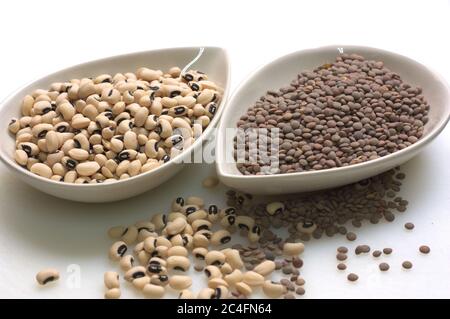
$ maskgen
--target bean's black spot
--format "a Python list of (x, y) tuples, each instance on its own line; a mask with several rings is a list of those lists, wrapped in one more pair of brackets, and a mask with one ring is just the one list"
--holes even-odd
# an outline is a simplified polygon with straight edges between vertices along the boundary
[(215, 205), (210, 205), (208, 209), (208, 213), (214, 215), (218, 213), (218, 207)]
[(183, 267), (179, 266), (176, 266), (175, 265), (174, 270), (182, 271), (186, 271), (185, 270)]
[(189, 242), (189, 240), (187, 236), (182, 236), (183, 244), (185, 247)]
[(252, 232), (258, 235), (260, 235), (261, 230), (259, 226), (257, 225), (256, 225), (252, 228)]
[(152, 230), (150, 228), (146, 227), (140, 227), (139, 229), (138, 227), (138, 232), (145, 230), (145, 231), (152, 232)]
[(145, 89), (141, 86), (137, 86), (137, 89), (139, 90), (143, 90)]
[(202, 235), (209, 240), (211, 238), (211, 234), (208, 232), (202, 232), (201, 235)]
[(49, 130), (43, 130), (38, 134), (38, 138), (44, 138), (48, 131)]
[(186, 215), (189, 215), (195, 212), (196, 210), (197, 212), (197, 208), (193, 206), (190, 206), (186, 208), (185, 211)]
[(164, 226), (167, 222), (167, 218), (165, 214), (163, 216), (162, 214), (162, 219)]
[(158, 279), (162, 282), (165, 282), (169, 280), (167, 279), (169, 279), (167, 275), (159, 275)]
[(205, 258), (205, 256), (200, 254), (196, 254), (195, 256), (197, 259), (204, 260)]
[(133, 272), (132, 278), (135, 279), (145, 277), (145, 273), (141, 271), (139, 271), (134, 273)]
[(236, 209), (233, 207), (229, 207), (231, 208), (227, 208), (225, 211), (225, 216), (231, 215), (235, 215), (236, 213)]
[(155, 91), (159, 90), (160, 87), (156, 86), (150, 86), (149, 89)]
[(105, 79), (100, 82), (102, 83), (111, 83), (112, 79), (111, 81), (111, 78), (108, 77), (106, 78)]
[(81, 144), (78, 140), (74, 140), (74, 144), (75, 148), (81, 148)]
[(210, 277), (211, 276), (211, 272), (207, 269), (204, 270), (204, 271), (207, 277)]
[(205, 79), (202, 77), (198, 77), (198, 79), (196, 80), (201, 81)]
[(245, 199), (244, 200), (243, 196), (238, 196), (237, 200), (238, 204), (242, 205), (243, 204)]
[(77, 163), (76, 161), (72, 159), (68, 159), (66, 162), (66, 167), (70, 169), (74, 169), (76, 167)]
[(211, 264), (211, 265), (215, 266), (219, 266), (218, 267), (222, 265), (221, 261), (217, 260), (215, 262), (214, 260)]
[(238, 227), (241, 229), (246, 229), (248, 232), (249, 228), (248, 225), (244, 224), (240, 223), (242, 224), (238, 224)]
[(202, 225), (197, 228), (197, 231), (204, 230), (209, 230), (209, 226), (206, 224)]
[(117, 252), (121, 257), (123, 257), (127, 250), (127, 246), (126, 245), (122, 245), (118, 247)]
[(171, 92), (169, 96), (171, 97), (169, 98), (174, 98), (176, 96), (181, 95), (181, 91), (177, 90), (175, 90)]
[(123, 121), (127, 119), (126, 117), (122, 117), (118, 119), (117, 119), (116, 123), (119, 124)]
[(192, 83), (190, 86), (190, 88), (194, 91), (198, 91), (200, 90), (200, 86), (196, 83)]
[(215, 288), (214, 292), (215, 291), (211, 296), (211, 299), (220, 299), (221, 295), (221, 289), (219, 288)]
[(180, 205), (181, 206), (185, 205), (184, 204), (184, 198), (180, 197), (179, 197), (177, 198), (176, 199), (176, 203)]
[(211, 103), (208, 108), (209, 114), (210, 112), (213, 116), (216, 113), (217, 109), (217, 107), (215, 103)]
[(58, 132), (62, 133), (67, 131), (67, 127), (65, 125), (61, 125), (56, 128), (57, 132)]
[(55, 277), (53, 276), (49, 276), (51, 277), (46, 278), (43, 282), (44, 285), (55, 280)]
[(313, 226), (315, 224), (311, 221), (305, 221), (302, 226), (305, 228), (309, 228)]
[(224, 244), (228, 243), (231, 239), (231, 238), (230, 236), (226, 236), (224, 237), (219, 241), (223, 244)]
[(46, 108), (45, 107), (42, 111), (43, 114), (47, 114), (48, 112), (52, 111), (52, 108), (50, 107)]
[(192, 81), (194, 79), (193, 75), (192, 75), (188, 73), (187, 73), (183, 75), (183, 79), (184, 79), (188, 82)]
[(213, 97), (211, 101), (213, 102), (217, 100), (217, 96), (214, 92)]
[(176, 107), (175, 110), (175, 115), (181, 115), (185, 113), (186, 109), (185, 107), (181, 106), (180, 107)]
[(168, 155), (164, 155), (161, 160), (165, 163), (169, 161), (170, 160), (170, 156)]
[(230, 226), (234, 225), (235, 221), (235, 217), (233, 216), (228, 216), (228, 217), (227, 219)]
[(121, 161), (126, 160), (128, 159), (130, 155), (128, 151), (124, 151), (120, 153), (119, 153), (118, 157)]
[(113, 92), (113, 89), (111, 89), (108, 94), (108, 97), (112, 96)]

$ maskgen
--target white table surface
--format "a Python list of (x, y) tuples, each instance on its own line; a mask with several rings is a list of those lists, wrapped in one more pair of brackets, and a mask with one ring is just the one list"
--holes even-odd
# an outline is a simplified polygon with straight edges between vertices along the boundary
[[(449, 46), (441, 40), (449, 29), (449, 1), (422, 2), (404, 1), (348, 2), (344, 8), (335, 1), (315, 1), (308, 4), (295, 4), (291, 1), (259, 1), (257, 14), (252, 2), (224, 2), (197, 1), (195, 9), (183, 1), (173, 1), (169, 4), (130, 0), (126, 11), (105, 1), (89, 2), (89, 10), (101, 12), (103, 17), (98, 25), (85, 23), (82, 16), (87, 8), (80, 4), (67, 9), (47, 1), (33, 2), (17, 1), (0, 4), (0, 38), (3, 44), (0, 62), (0, 98), (4, 97), (20, 85), (59, 68), (105, 56), (153, 48), (205, 44), (228, 48), (232, 66), (232, 90), (252, 70), (278, 56), (298, 49), (340, 43), (368, 45), (402, 53), (428, 65), (450, 80)], [(155, 212), (166, 211), (173, 196), (203, 195), (216, 203), (223, 203), (225, 187), (220, 187), (211, 191), (200, 188), (201, 179), (214, 172), (214, 165), (193, 164), (161, 187), (134, 198), (111, 204), (84, 204), (65, 201), (43, 194), (14, 179), (4, 165), (0, 165), (0, 298), (103, 298), (103, 272), (116, 267), (106, 257), (110, 242), (105, 233), (109, 226), (129, 223), (149, 217)], [(358, 241), (349, 244), (342, 237), (326, 238), (306, 244), (302, 274), (307, 281), (305, 298), (450, 298), (450, 167), (450, 131), (448, 127), (425, 151), (402, 167), (407, 176), (400, 194), (411, 202), (407, 212), (397, 216), (396, 222), (365, 226), (357, 231)], [(360, 275), (358, 283), (348, 283), (344, 275), (336, 270), (335, 249), (343, 243), (352, 249), (358, 244), (369, 244), (374, 250), (392, 246), (394, 254), (382, 258), (392, 266), (388, 273), (380, 273), (376, 259), (370, 256), (349, 256), (348, 269)], [(42, 288), (36, 285), (34, 276), (39, 269), (52, 266), (61, 270), (62, 278), (58, 284)], [(105, 32), (105, 16), (109, 19), (106, 26), (121, 18), (137, 27), (117, 28), (110, 32)], [(182, 26), (186, 18), (198, 18), (206, 25), (191, 29)], [(123, 284), (123, 297), (140, 297), (132, 288)], [(420, 255), (417, 248), (422, 244), (430, 245), (432, 252), (427, 256)], [(411, 260), (415, 267), (408, 272), (401, 269), (402, 260)], [(403, 223), (412, 221), (417, 227), (411, 232), (404, 230)], [(198, 289), (204, 284), (204, 278), (196, 277), (193, 288)], [(159, 32), (149, 32), (151, 25), (163, 26)], [(177, 26), (167, 24), (167, 15), (171, 15)], [(138, 33), (139, 27), (147, 32)]]

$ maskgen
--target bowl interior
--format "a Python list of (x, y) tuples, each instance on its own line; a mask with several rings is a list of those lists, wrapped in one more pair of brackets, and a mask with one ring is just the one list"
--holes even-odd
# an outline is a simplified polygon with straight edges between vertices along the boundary
[[(2, 102), (0, 113), (0, 130), (1, 134), (0, 145), (0, 156), (8, 165), (36, 178), (41, 179), (40, 177), (29, 172), (15, 163), (13, 156), (15, 145), (14, 137), (8, 132), (8, 126), (10, 119), (20, 117), (20, 109), (22, 98), (34, 90), (41, 88), (48, 88), (51, 83), (56, 82), (67, 81), (73, 78), (90, 77), (105, 73), (112, 74), (130, 72), (134, 72), (141, 66), (167, 71), (171, 66), (178, 66), (182, 68), (195, 58), (199, 51), (199, 47), (187, 47), (147, 51), (116, 56), (80, 64), (51, 74), (41, 78), (19, 89)], [(223, 49), (216, 47), (205, 47), (204, 53), (191, 68), (200, 70), (208, 74), (209, 78), (224, 88), (224, 97), (216, 115), (200, 138), (187, 150), (179, 156), (185, 156), (195, 147), (200, 144), (202, 139), (209, 134), (220, 118), (228, 94), (229, 78), (229, 66), (226, 53)], [(119, 182), (128, 182), (143, 175), (150, 174), (153, 170)], [(82, 186), (100, 186), (104, 184), (88, 184)], [(49, 180), (45, 180), (49, 182), (56, 182)]]
[(236, 123), (251, 105), (270, 89), (277, 89), (288, 85), (301, 72), (313, 69), (323, 64), (333, 62), (339, 53), (338, 47), (342, 47), (345, 53), (354, 53), (362, 55), (367, 59), (373, 59), (379, 61), (383, 61), (386, 67), (400, 75), (404, 81), (414, 86), (420, 86), (423, 90), (423, 94), (430, 105), (429, 121), (425, 126), (423, 140), (445, 124), (449, 116), (449, 95), (447, 86), (441, 78), (421, 64), (403, 56), (390, 52), (372, 48), (355, 46), (331, 46), (300, 51), (284, 56), (262, 67), (245, 80), (233, 95), (228, 104), (227, 109), (223, 115), (219, 132), (217, 152), (218, 169), (220, 174), (225, 175), (243, 176), (236, 167), (231, 147), (223, 147), (229, 140), (224, 132), (226, 128), (236, 128)]

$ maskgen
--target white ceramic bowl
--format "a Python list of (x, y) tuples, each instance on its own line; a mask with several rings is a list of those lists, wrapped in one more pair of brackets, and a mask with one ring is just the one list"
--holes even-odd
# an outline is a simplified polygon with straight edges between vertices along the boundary
[[(19, 89), (2, 102), (0, 108), (0, 158), (15, 176), (37, 189), (60, 198), (85, 202), (106, 202), (119, 200), (131, 197), (158, 186), (179, 172), (184, 164), (171, 161), (154, 170), (132, 177), (128, 179), (106, 184), (74, 184), (58, 182), (37, 176), (15, 163), (13, 156), (15, 145), (15, 141), (8, 131), (8, 124), (11, 118), (20, 117), (20, 107), (22, 98), (35, 89), (48, 87), (51, 83), (64, 81), (74, 78), (89, 77), (105, 73), (113, 74), (119, 72), (134, 72), (138, 67), (145, 66), (150, 68), (166, 70), (173, 66), (178, 66), (182, 68), (195, 58), (199, 51), (199, 47), (187, 47), (156, 50), (128, 54), (106, 58), (77, 65), (43, 77)], [(224, 49), (216, 47), (205, 47), (204, 53), (192, 67), (207, 73), (210, 79), (221, 85), (224, 89), (224, 95), (217, 113), (200, 138), (177, 158), (177, 162), (191, 155), (208, 137), (217, 124), (223, 110), (228, 93), (229, 79), (229, 64), (227, 55)]]
[[(329, 188), (347, 184), (384, 172), (407, 161), (417, 154), (442, 131), (449, 119), (450, 111), (450, 102), (448, 86), (440, 76), (421, 64), (406, 57), (390, 52), (373, 48), (357, 46), (328, 46), (314, 49), (298, 51), (282, 57), (262, 67), (255, 72), (237, 88), (227, 105), (221, 120), (216, 144), (217, 168), (218, 175), (221, 181), (228, 186), (246, 192), (254, 194), (277, 194), (303, 192)], [(408, 83), (422, 87), (424, 96), (430, 105), (429, 121), (426, 125), (423, 137), (416, 143), (400, 151), (378, 159), (345, 167), (324, 170), (274, 175), (244, 176), (238, 170), (232, 156), (232, 147), (225, 148), (226, 139), (225, 128), (236, 128), (236, 123), (249, 107), (269, 89), (277, 89), (287, 85), (302, 71), (311, 70), (318, 66), (328, 62), (333, 62), (338, 53), (338, 47), (342, 47), (345, 53), (357, 53), (368, 59), (383, 61), (388, 68), (397, 73)]]

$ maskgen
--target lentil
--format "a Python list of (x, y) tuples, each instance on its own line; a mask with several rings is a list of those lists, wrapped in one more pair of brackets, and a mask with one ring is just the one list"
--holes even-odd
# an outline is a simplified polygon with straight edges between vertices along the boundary
[(429, 247), (425, 245), (423, 245), (419, 247), (419, 249), (420, 253), (425, 254), (431, 253), (429, 252), (431, 251)]
[(410, 261), (405, 261), (402, 263), (402, 267), (405, 269), (410, 269), (414, 266), (413, 265)]
[(354, 282), (358, 280), (359, 279), (358, 275), (354, 274), (355, 273), (350, 273), (349, 275), (348, 273), (347, 279), (352, 282)]
[(384, 271), (388, 271), (390, 267), (389, 264), (385, 263), (380, 263), (379, 265), (379, 269), (384, 272)]

